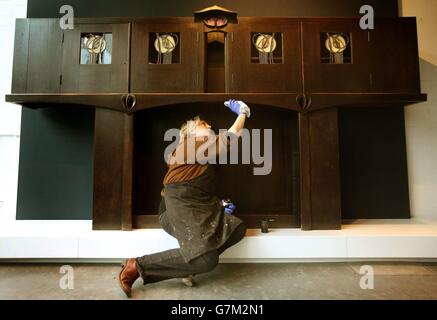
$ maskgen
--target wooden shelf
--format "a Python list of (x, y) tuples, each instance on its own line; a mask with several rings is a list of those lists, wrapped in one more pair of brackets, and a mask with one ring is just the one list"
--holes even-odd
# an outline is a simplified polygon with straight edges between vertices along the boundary
[[(269, 222), (269, 228), (300, 228), (300, 220), (298, 214), (283, 214), (279, 215), (253, 214), (246, 214), (234, 214), (238, 217), (243, 220), (249, 228), (260, 228), (260, 221), (268, 216), (268, 218), (275, 220)], [(132, 214), (132, 220), (133, 228), (161, 228), (158, 214), (148, 214), (142, 213), (140, 214)]]
[[(207, 102), (221, 102), (232, 98), (245, 101), (249, 104), (258, 104), (282, 108), (305, 113), (333, 107), (385, 107), (389, 106), (396, 107), (427, 101), (427, 94), (415, 93), (396, 94), (392, 93), (318, 93), (306, 94), (311, 102), (310, 106), (302, 109), (296, 102), (297, 93), (135, 93), (136, 104), (132, 112), (159, 106), (177, 104)], [(97, 93), (83, 94), (73, 93), (53, 94), (34, 93), (30, 94), (6, 94), (6, 101), (32, 108), (74, 106), (83, 107), (106, 108), (124, 112), (129, 112), (123, 107), (122, 100), (123, 93)]]
[[(248, 93), (134, 93), (137, 101), (133, 112), (154, 107), (174, 104), (204, 102), (222, 102), (231, 98), (242, 100), (252, 104), (261, 104), (298, 111), (300, 111), (300, 107), (296, 103), (296, 93), (285, 94), (281, 93), (277, 94), (273, 93), (266, 94)], [(38, 94), (10, 94), (6, 95), (6, 102), (14, 103), (33, 108), (48, 107), (59, 107), (63, 105), (74, 106), (81, 106), (105, 108), (113, 109), (121, 111), (127, 111), (122, 104), (122, 93), (98, 94)]]
[(313, 93), (308, 95), (310, 97), (311, 105), (302, 112), (307, 112), (334, 107), (345, 107), (349, 108), (356, 107), (401, 107), (412, 104), (422, 102), (427, 100), (427, 94), (420, 93), (414, 94), (404, 93), (406, 94), (390, 93), (317, 93)]
[(36, 109), (44, 107), (63, 107), (67, 106), (104, 108), (113, 109), (121, 111), (125, 111), (121, 99), (123, 95), (122, 93), (92, 93), (88, 94), (74, 93), (50, 94), (51, 93), (26, 93), (24, 94), (9, 94), (5, 96), (5, 101)]
[(176, 104), (186, 103), (209, 102), (222, 102), (232, 98), (233, 99), (242, 100), (249, 104), (259, 104), (288, 109), (299, 112), (301, 108), (297, 105), (296, 98), (297, 93), (136, 93), (137, 102), (136, 111), (153, 107)]

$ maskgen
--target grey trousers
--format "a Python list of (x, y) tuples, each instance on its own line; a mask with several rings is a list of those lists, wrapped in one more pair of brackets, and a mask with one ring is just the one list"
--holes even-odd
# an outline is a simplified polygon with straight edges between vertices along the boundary
[[(234, 231), (229, 239), (218, 249), (202, 255), (186, 263), (179, 248), (167, 250), (160, 252), (139, 257), (136, 258), (138, 270), (143, 280), (144, 284), (151, 283), (173, 278), (181, 278), (211, 271), (217, 266), (219, 259), (219, 255), (228, 248), (237, 243), (243, 238), (246, 232), (246, 226), (242, 222)], [(163, 213), (162, 200), (160, 208), (160, 213), (159, 217), (161, 225), (166, 232), (173, 236), (173, 233), (164, 211)]]

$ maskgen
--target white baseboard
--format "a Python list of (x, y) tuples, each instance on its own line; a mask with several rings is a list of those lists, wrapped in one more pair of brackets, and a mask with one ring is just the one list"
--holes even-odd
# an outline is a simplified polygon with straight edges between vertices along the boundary
[[(342, 230), (310, 231), (303, 231), (299, 229), (270, 229), (271, 233), (263, 234), (257, 229), (249, 229), (243, 240), (222, 254), (220, 262), (327, 262), (363, 260), (417, 260), (432, 261), (437, 258), (437, 222), (431, 220), (411, 219), (393, 220), (358, 220), (342, 225)], [(8, 225), (0, 225), (0, 260), (7, 261), (57, 262), (61, 261), (86, 262), (117, 262), (124, 258), (133, 257), (178, 247), (177, 241), (160, 229), (142, 229), (131, 231), (92, 231), (90, 221), (58, 221), (16, 221)]]

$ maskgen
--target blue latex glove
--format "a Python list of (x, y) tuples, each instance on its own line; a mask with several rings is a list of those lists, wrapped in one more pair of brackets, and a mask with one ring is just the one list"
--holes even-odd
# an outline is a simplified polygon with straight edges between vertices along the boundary
[(233, 203), (231, 203), (227, 204), (224, 208), (224, 212), (227, 214), (232, 214), (234, 211), (236, 207)]
[(231, 99), (229, 100), (224, 102), (224, 105), (228, 107), (232, 111), (238, 115), (242, 114), (246, 114), (246, 115), (249, 119), (250, 115), (250, 109), (243, 101)]
[(227, 106), (230, 110), (238, 115), (240, 114), (240, 105), (238, 101), (233, 99), (231, 99), (229, 100), (224, 102), (225, 106)]

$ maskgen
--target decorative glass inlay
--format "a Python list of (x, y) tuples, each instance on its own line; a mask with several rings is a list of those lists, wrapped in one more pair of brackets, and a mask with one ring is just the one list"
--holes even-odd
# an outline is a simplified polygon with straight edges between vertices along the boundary
[(206, 26), (210, 28), (222, 28), (226, 26), (228, 22), (227, 18), (223, 16), (214, 16), (216, 17), (205, 18), (203, 21)]
[(322, 63), (335, 64), (341, 64), (352, 63), (351, 54), (351, 38), (349, 33), (343, 32), (321, 32), (320, 35), (321, 61)]
[(179, 63), (180, 57), (180, 46), (179, 42), (180, 40), (179, 33), (174, 32), (170, 33), (164, 33), (154, 32), (149, 34), (149, 63), (154, 64), (172, 64)]
[(111, 64), (112, 56), (112, 33), (83, 33), (81, 36), (80, 63), (81, 64)]
[(253, 63), (266, 64), (283, 63), (282, 48), (282, 32), (264, 32), (262, 33), (258, 32), (256, 33), (251, 33), (251, 62)]

